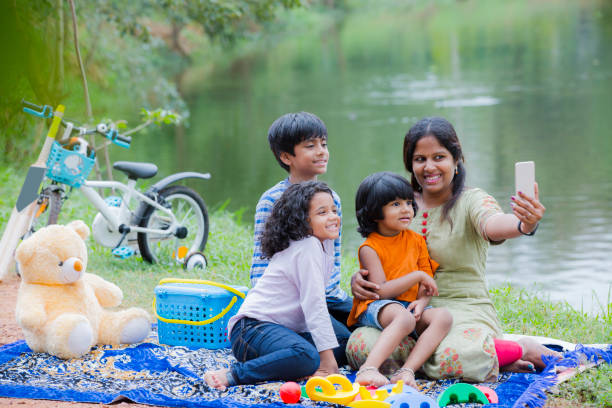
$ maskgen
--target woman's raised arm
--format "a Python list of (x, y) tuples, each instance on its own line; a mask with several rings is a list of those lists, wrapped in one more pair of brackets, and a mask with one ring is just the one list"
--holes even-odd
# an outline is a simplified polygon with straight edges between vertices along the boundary
[(535, 182), (535, 197), (533, 198), (527, 196), (520, 192), (518, 193), (519, 197), (512, 196), (512, 214), (501, 214), (490, 217), (484, 228), (487, 236), (492, 241), (501, 241), (505, 239), (515, 238), (521, 235), (533, 235), (546, 210), (539, 200), (539, 193), (538, 184)]

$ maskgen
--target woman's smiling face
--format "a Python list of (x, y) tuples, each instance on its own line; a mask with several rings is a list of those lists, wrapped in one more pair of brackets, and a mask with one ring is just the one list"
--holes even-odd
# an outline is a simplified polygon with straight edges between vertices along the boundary
[(421, 138), (416, 144), (412, 158), (412, 167), (413, 173), (418, 183), (422, 187), (423, 195), (441, 196), (452, 195), (452, 184), (455, 174), (457, 163), (449, 150), (439, 143), (435, 136), (429, 135)]

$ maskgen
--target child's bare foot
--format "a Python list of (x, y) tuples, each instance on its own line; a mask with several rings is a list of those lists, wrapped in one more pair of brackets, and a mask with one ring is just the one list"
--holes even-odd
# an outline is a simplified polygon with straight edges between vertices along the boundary
[(230, 370), (226, 368), (212, 371), (207, 371), (204, 376), (205, 382), (211, 387), (223, 391), (230, 385), (227, 378), (227, 374)]
[(356, 375), (355, 382), (365, 386), (368, 385), (379, 387), (388, 384), (388, 379), (380, 373), (377, 367), (370, 366), (364, 367), (362, 366)]
[(550, 349), (530, 338), (525, 337), (518, 340), (517, 342), (522, 345), (523, 351), (523, 355), (521, 360), (525, 360), (534, 364), (536, 368), (541, 369), (545, 368), (546, 364), (542, 360), (542, 355), (550, 356), (554, 356), (558, 358), (562, 358), (562, 354)]
[(397, 383), (400, 379), (405, 384), (416, 389), (418, 389), (417, 383), (416, 383), (414, 371), (410, 368), (406, 367), (402, 367), (396, 371), (390, 379), (391, 383)]

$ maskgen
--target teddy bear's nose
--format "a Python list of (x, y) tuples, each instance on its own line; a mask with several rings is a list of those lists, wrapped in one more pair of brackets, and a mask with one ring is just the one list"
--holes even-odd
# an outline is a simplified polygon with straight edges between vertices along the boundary
[(81, 277), (81, 273), (84, 269), (84, 265), (81, 259), (74, 257), (66, 259), (61, 267), (62, 271), (62, 280), (66, 283), (71, 283), (77, 280)]

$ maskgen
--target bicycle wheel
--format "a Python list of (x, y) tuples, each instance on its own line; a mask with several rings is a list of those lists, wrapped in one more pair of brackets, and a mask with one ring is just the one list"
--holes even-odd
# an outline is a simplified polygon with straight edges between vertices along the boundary
[(51, 185), (42, 190), (38, 198), (37, 207), (29, 228), (23, 238), (24, 239), (43, 226), (48, 225), (56, 224), (63, 204), (62, 197), (63, 189), (60, 187), (55, 185)]
[[(63, 204), (62, 196), (63, 190), (61, 187), (55, 185), (51, 185), (42, 190), (36, 203), (37, 207), (31, 220), (29, 227), (26, 232), (20, 239), (24, 240), (30, 236), (40, 228), (46, 225), (56, 224)], [(18, 276), (21, 276), (18, 262), (15, 262), (15, 270)]]
[[(203, 251), (207, 241), (209, 229), (209, 223), (207, 209), (203, 199), (193, 190), (184, 186), (170, 186), (161, 190), (158, 195), (158, 202), (172, 211), (179, 224), (187, 229), (187, 235), (183, 238), (179, 238), (172, 233), (160, 234), (138, 232), (138, 243), (141, 255), (145, 261), (152, 263), (169, 263), (197, 251)], [(171, 221), (166, 213), (149, 205), (144, 214), (139, 227), (164, 230), (169, 228)]]

